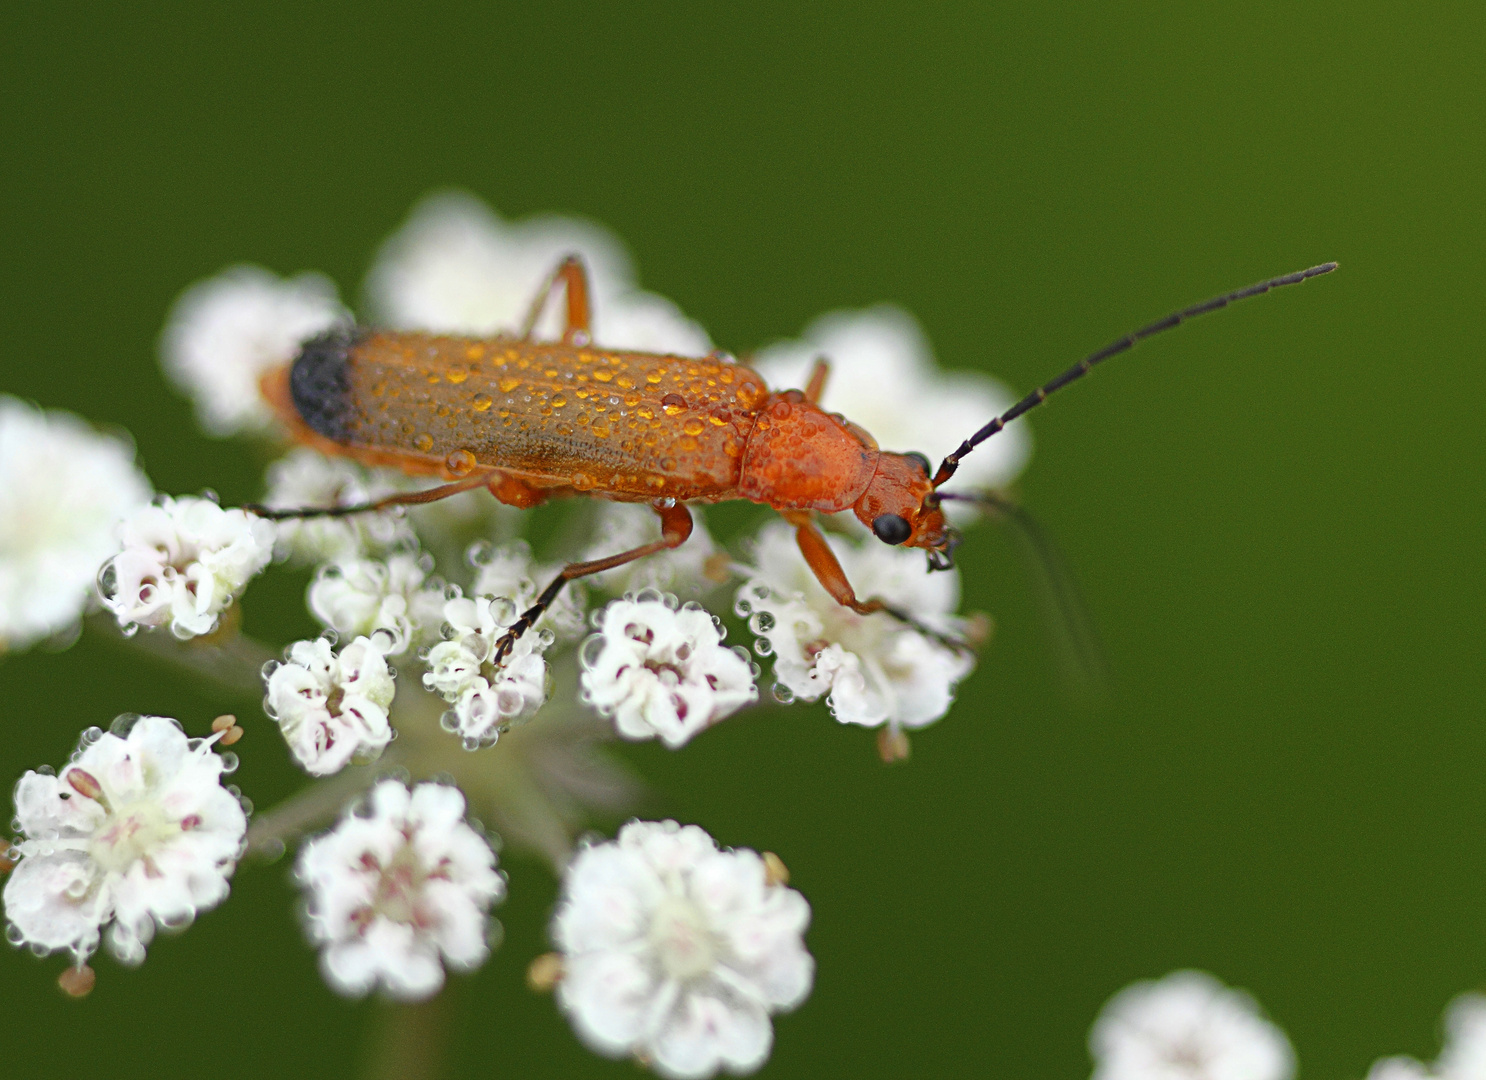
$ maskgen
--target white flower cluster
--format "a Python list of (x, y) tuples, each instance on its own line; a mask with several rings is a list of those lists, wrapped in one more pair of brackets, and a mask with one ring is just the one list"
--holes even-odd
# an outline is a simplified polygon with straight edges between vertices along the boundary
[(1426, 1065), (1412, 1058), (1399, 1056), (1380, 1059), (1369, 1072), (1366, 1080), (1480, 1080), (1486, 1076), (1486, 997), (1478, 993), (1467, 993), (1456, 998), (1447, 1008), (1445, 1016), (1445, 1044), (1437, 1060), (1431, 1065)]
[(369, 636), (381, 632), (388, 640), (387, 655), (399, 656), (422, 639), (434, 636), (443, 619), (445, 592), (442, 582), (431, 576), (432, 560), (405, 552), (390, 555), (385, 561), (366, 558), (349, 558), (322, 564), (308, 591), (307, 601), (310, 611), (323, 625), (343, 636)]
[(489, 843), (464, 820), (465, 799), (456, 787), (426, 782), (410, 790), (397, 780), (384, 780), (371, 790), (364, 805), (346, 814), (332, 831), (306, 842), (297, 860), (297, 874), (308, 895), (307, 927), (311, 939), (322, 947), (321, 968), (331, 986), (345, 995), (364, 995), (380, 983), (394, 999), (417, 1000), (431, 996), (443, 986), (444, 966), (463, 971), (480, 965), (488, 954), (488, 908), (504, 896), (505, 886)]
[(1096, 1064), (1092, 1080), (1290, 1080), (1295, 1070), (1294, 1053), (1284, 1033), (1264, 1017), (1252, 998), (1199, 971), (1180, 971), (1158, 981), (1138, 982), (1122, 990), (1106, 1004), (1090, 1032), (1089, 1047)]
[(704, 729), (756, 700), (755, 671), (743, 649), (723, 646), (725, 632), (718, 619), (694, 602), (678, 608), (676, 597), (647, 590), (609, 604), (595, 620), (597, 631), (583, 645), (580, 683), (583, 699), (607, 717), (612, 717), (620, 735), (630, 739), (660, 738), (669, 748), (679, 748)]
[[(395, 487), (386, 478), (343, 459), (329, 457), (308, 448), (296, 448), (268, 467), (265, 506), (275, 509), (326, 508), (362, 505), (395, 492)], [(389, 513), (368, 513), (341, 517), (278, 520), (275, 557), (303, 564), (313, 564), (416, 545), (416, 539), (405, 517)]]
[(635, 1054), (666, 1077), (706, 1078), (723, 1069), (733, 1073), (753, 1072), (765, 1062), (772, 1044), (771, 1013), (795, 1009), (811, 991), (814, 963), (802, 940), (811, 912), (803, 896), (772, 879), (764, 858), (747, 849), (723, 851), (703, 829), (667, 821), (628, 823), (614, 841), (582, 849), (567, 871), (551, 934), (564, 962), (557, 999), (582, 1039), (597, 1052), (615, 1057)]
[[(666, 299), (637, 290), (624, 248), (606, 229), (569, 219), (549, 218), (514, 224), (505, 222), (479, 201), (457, 192), (430, 197), (417, 207), (406, 224), (387, 241), (369, 279), (369, 292), (379, 320), (396, 327), (455, 333), (487, 334), (519, 331), (537, 288), (567, 254), (581, 254), (589, 271), (596, 340), (608, 347), (697, 356), (711, 351), (707, 334)], [(557, 305), (552, 305), (536, 329), (544, 337), (558, 337)]]
[(387, 715), (395, 693), (394, 677), (384, 657), (385, 635), (377, 634), (374, 638), (358, 637), (336, 654), (325, 637), (293, 643), (286, 652), (286, 662), (265, 669), (266, 693), (263, 710), (279, 724), (288, 746), (301, 765), (314, 776), (330, 775), (353, 762), (366, 763), (377, 759), (394, 736)]
[(302, 274), (286, 281), (256, 266), (237, 266), (191, 287), (177, 300), (161, 338), (161, 358), (167, 373), (195, 402), (198, 421), (207, 432), (220, 437), (267, 426), (273, 415), (259, 392), (259, 380), (268, 370), (292, 361), (304, 341), (350, 319), (338, 300), (334, 284), (319, 274)]
[[(820, 585), (798, 551), (791, 528), (780, 522), (765, 527), (758, 536), (749, 582), (739, 591), (736, 611), (749, 619), (760, 655), (772, 655), (776, 697), (812, 701), (824, 696), (838, 721), (874, 727), (917, 728), (937, 720), (949, 710), (955, 684), (973, 668), (973, 658), (882, 612), (861, 616), (836, 602)], [(860, 597), (880, 597), (936, 631), (953, 636), (963, 635), (966, 624), (952, 614), (958, 603), (958, 571), (929, 573), (922, 552), (887, 546), (871, 538), (857, 544), (834, 535), (827, 540)]]
[(111, 952), (124, 963), (140, 963), (157, 926), (179, 928), (225, 899), (246, 830), (246, 815), (235, 794), (221, 786), (220, 777), (236, 760), (213, 752), (209, 740), (189, 740), (173, 719), (121, 717), (112, 734), (90, 729), (60, 777), (49, 770), (26, 772), (15, 792), (17, 824), (26, 837), (17, 847), (22, 859), (3, 889), (9, 940), (40, 952), (65, 950), (80, 963), (96, 949), (105, 926)]
[(422, 682), (453, 705), (444, 719), (446, 729), (458, 735), (469, 750), (492, 743), (514, 722), (532, 714), (547, 698), (547, 664), (542, 654), (554, 641), (551, 630), (533, 629), (522, 635), (498, 666), (494, 662), (495, 649), (506, 629), (516, 621), (519, 613), (509, 601), (498, 597), (459, 598), (448, 601), (444, 610), (446, 639), (430, 649), (425, 659), (429, 669)]
[(121, 519), (148, 501), (151, 493), (148, 481), (135, 466), (133, 448), (124, 439), (100, 434), (72, 414), (40, 410), (15, 398), (0, 395), (0, 652), (24, 649), (41, 638), (66, 633), (76, 624), (90, 598), (99, 566), (115, 549), (114, 527)]
[(221, 615), (271, 559), (275, 535), (272, 523), (237, 509), (224, 509), (210, 499), (161, 497), (156, 503), (137, 510), (120, 524), (118, 533), (123, 549), (106, 564), (98, 577), (103, 602), (127, 633), (141, 626), (153, 628), (168, 624), (174, 636), (184, 639), (213, 631)]

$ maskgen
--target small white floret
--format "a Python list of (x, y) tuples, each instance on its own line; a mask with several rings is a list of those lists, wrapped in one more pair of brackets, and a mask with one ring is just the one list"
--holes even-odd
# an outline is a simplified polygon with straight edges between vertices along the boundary
[(612, 718), (620, 735), (633, 740), (660, 738), (669, 748), (678, 748), (703, 730), (758, 699), (754, 668), (743, 649), (724, 646), (725, 632), (716, 618), (694, 602), (678, 607), (676, 597), (649, 590), (609, 604), (596, 619), (597, 632), (583, 644), (580, 683), (582, 697), (603, 715)]
[(384, 560), (349, 558), (321, 566), (308, 590), (308, 607), (321, 624), (343, 636), (370, 636), (380, 631), (388, 638), (387, 655), (400, 655), (417, 642), (435, 637), (442, 622), (445, 597), (443, 582), (430, 576), (432, 558), (399, 552)]
[(1431, 1068), (1411, 1057), (1400, 1056), (1381, 1059), (1374, 1064), (1368, 1074), (1367, 1080), (1482, 1080), (1486, 1075), (1486, 997), (1478, 993), (1468, 993), (1458, 996), (1447, 1008), (1444, 1020), (1445, 1039), (1443, 1049)]
[(332, 831), (306, 842), (297, 860), (297, 874), (308, 895), (307, 928), (312, 941), (321, 947), (321, 969), (330, 986), (344, 995), (362, 996), (380, 984), (389, 997), (416, 1001), (434, 995), (444, 984), (444, 969), (469, 970), (481, 965), (488, 955), (488, 909), (504, 896), (505, 886), (489, 843), (464, 821), (465, 799), (456, 787), (424, 782), (410, 790), (397, 780), (384, 780), (375, 786), (361, 806), (346, 814)]
[(220, 777), (236, 760), (213, 752), (209, 740), (189, 740), (173, 719), (122, 717), (111, 734), (90, 728), (73, 758), (57, 775), (49, 771), (27, 771), (15, 790), (17, 823), (25, 838), (17, 847), (22, 859), (3, 889), (10, 941), (41, 951), (67, 950), (79, 964), (96, 949), (105, 926), (111, 952), (124, 963), (140, 962), (157, 926), (179, 928), (225, 899), (246, 830), (246, 815), (235, 794), (221, 787)]
[[(528, 610), (542, 590), (556, 578), (561, 566), (540, 566), (534, 563), (528, 544), (520, 540), (498, 546), (479, 542), (468, 551), (467, 558), (477, 573), (471, 592), (475, 595), (507, 598), (519, 612)], [(558, 642), (571, 642), (582, 636), (586, 628), (584, 601), (586, 591), (581, 580), (567, 584), (537, 622), (537, 627), (550, 630)]]
[[(868, 430), (885, 450), (925, 453), (935, 465), (969, 436), (1013, 404), (1015, 399), (1003, 385), (980, 373), (968, 371), (947, 372), (939, 368), (923, 330), (911, 315), (895, 307), (885, 305), (857, 311), (840, 311), (822, 316), (809, 326), (800, 340), (778, 343), (763, 350), (749, 362), (776, 389), (805, 387), (815, 360), (823, 355), (833, 366), (820, 404), (829, 411), (838, 412)], [(1012, 482), (1030, 458), (1031, 436), (1025, 420), (1018, 420), (966, 457), (956, 476), (956, 484), (968, 487), (1000, 487)], [(950, 514), (963, 514), (969, 504), (946, 504)]]
[[(813, 701), (825, 696), (838, 721), (875, 727), (916, 728), (935, 721), (949, 711), (955, 685), (973, 669), (973, 660), (965, 651), (953, 648), (883, 612), (862, 616), (840, 604), (824, 590), (800, 554), (790, 526), (773, 522), (758, 535), (749, 582), (738, 593), (737, 612), (748, 617), (761, 655), (772, 655), (777, 697)], [(954, 615), (959, 593), (958, 571), (929, 573), (922, 551), (887, 546), (869, 537), (859, 544), (831, 535), (827, 540), (860, 597), (880, 597), (938, 633), (954, 637), (964, 635), (965, 623)]]
[(515, 722), (530, 716), (545, 702), (548, 691), (548, 670), (543, 654), (555, 639), (548, 629), (527, 630), (498, 665), (494, 661), (496, 646), (520, 614), (508, 599), (493, 597), (458, 598), (447, 601), (444, 610), (446, 639), (428, 650), (425, 658), (429, 669), (422, 678), (426, 687), (442, 695), (453, 707), (443, 718), (444, 727), (461, 738), (468, 750), (492, 743)]
[(312, 775), (330, 775), (353, 762), (366, 763), (377, 759), (393, 737), (387, 714), (395, 693), (395, 684), (383, 650), (388, 638), (379, 633), (372, 638), (358, 637), (336, 654), (326, 638), (295, 642), (286, 651), (286, 662), (266, 670), (265, 712), (278, 723), (295, 759)]
[(150, 485), (134, 463), (134, 448), (121, 438), (101, 434), (73, 415), (59, 411), (44, 411), (11, 397), (0, 395), (0, 652), (24, 649), (41, 638), (63, 634), (75, 626), (92, 595), (98, 567), (116, 548), (114, 528), (123, 517), (148, 502)]
[(209, 499), (163, 497), (131, 514), (117, 527), (122, 549), (99, 573), (101, 599), (127, 633), (138, 627), (169, 626), (175, 636), (183, 639), (212, 632), (222, 614), (241, 593), (249, 581), (270, 562), (276, 533), (270, 522), (239, 509), (224, 509)]
[[(327, 456), (307, 448), (297, 448), (268, 467), (265, 506), (275, 509), (326, 508), (363, 505), (395, 492), (394, 487), (385, 477), (346, 460)], [(366, 513), (343, 517), (321, 517), (278, 520), (275, 556), (305, 565), (384, 552), (396, 546), (416, 544), (413, 531), (405, 516), (392, 513)]]
[(810, 992), (815, 965), (802, 940), (811, 912), (802, 895), (771, 878), (764, 859), (750, 849), (721, 850), (703, 829), (669, 822), (630, 822), (615, 841), (583, 848), (568, 867), (552, 929), (554, 943), (563, 955), (563, 975), (556, 998), (585, 1044), (610, 1057), (636, 1056), (666, 1077), (704, 1078), (723, 1070), (737, 1074), (754, 1072), (767, 1060), (772, 1044), (771, 1013), (795, 1009)]
[[(380, 320), (396, 327), (481, 335), (519, 332), (534, 296), (566, 255), (581, 254), (590, 275), (594, 339), (603, 346), (700, 357), (712, 348), (705, 332), (665, 298), (636, 289), (627, 255), (613, 234), (591, 223), (554, 217), (509, 224), (469, 194), (447, 193), (424, 200), (384, 246), (370, 275), (368, 290)], [(537, 328), (538, 336), (551, 339), (560, 335), (562, 302), (551, 304)]]
[(1118, 993), (1105, 1006), (1090, 1032), (1089, 1047), (1096, 1064), (1092, 1080), (1289, 1080), (1295, 1069), (1294, 1053), (1284, 1033), (1264, 1016), (1252, 998), (1199, 971), (1180, 971), (1157, 981), (1137, 982)]
[(286, 280), (255, 266), (236, 266), (190, 287), (174, 304), (161, 339), (162, 362), (171, 379), (194, 400), (199, 423), (209, 434), (224, 436), (269, 425), (273, 413), (259, 392), (259, 380), (269, 369), (292, 362), (304, 341), (336, 326), (349, 323), (349, 314), (339, 303), (334, 285), (322, 275), (306, 273)]

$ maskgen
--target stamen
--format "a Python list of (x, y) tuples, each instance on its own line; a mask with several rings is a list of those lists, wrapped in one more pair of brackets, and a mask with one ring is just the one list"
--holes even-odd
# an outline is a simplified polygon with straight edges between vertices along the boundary
[(550, 993), (561, 980), (564, 974), (564, 963), (561, 954), (550, 952), (538, 956), (530, 963), (526, 975), (527, 986), (533, 991), (539, 993)]
[(93, 969), (86, 964), (79, 964), (73, 967), (68, 967), (58, 976), (58, 985), (64, 993), (73, 998), (81, 998), (86, 996), (93, 990), (96, 980), (96, 975)]

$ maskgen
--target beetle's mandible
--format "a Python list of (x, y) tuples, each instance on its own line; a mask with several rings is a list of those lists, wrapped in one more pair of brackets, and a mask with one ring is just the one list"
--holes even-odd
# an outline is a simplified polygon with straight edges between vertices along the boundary
[[(1117, 340), (1043, 385), (968, 438), (934, 470), (924, 454), (883, 451), (867, 431), (818, 406), (829, 369), (819, 360), (804, 390), (770, 391), (759, 374), (721, 354), (697, 358), (602, 349), (591, 340), (588, 279), (581, 261), (569, 256), (537, 294), (520, 335), (476, 338), (389, 331), (337, 331), (308, 341), (295, 362), (266, 376), (263, 391), (296, 440), (330, 454), (444, 479), (442, 485), (360, 506), (290, 510), (249, 509), (269, 518), (336, 516), (428, 502), (481, 486), (508, 505), (526, 508), (556, 497), (585, 496), (651, 504), (661, 522), (660, 539), (604, 558), (569, 564), (507, 631), (495, 654), (498, 663), (569, 582), (681, 545), (693, 530), (686, 504), (744, 499), (774, 507), (794, 526), (800, 550), (820, 583), (838, 602), (863, 615), (883, 611), (917, 627), (913, 617), (875, 598), (859, 599), (813, 518), (815, 514), (851, 510), (884, 543), (924, 548), (933, 569), (949, 569), (958, 535), (946, 525), (941, 500), (980, 498), (978, 494), (939, 491), (974, 447), (1103, 360), (1187, 319), (1336, 269), (1334, 261), (1256, 284), (1180, 311)], [(532, 332), (547, 302), (561, 290), (566, 294), (566, 328), (557, 342), (534, 341)]]

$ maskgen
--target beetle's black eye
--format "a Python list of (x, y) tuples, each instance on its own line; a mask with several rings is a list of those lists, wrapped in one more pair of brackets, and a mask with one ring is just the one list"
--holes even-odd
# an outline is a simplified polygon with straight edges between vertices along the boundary
[(912, 459), (919, 463), (925, 475), (928, 476), (931, 471), (931, 463), (927, 456), (919, 452), (908, 452), (904, 456)]
[(912, 534), (912, 529), (908, 521), (901, 516), (894, 514), (884, 514), (878, 516), (874, 519), (872, 527), (875, 534), (883, 542), (894, 545), (902, 544), (909, 539)]

